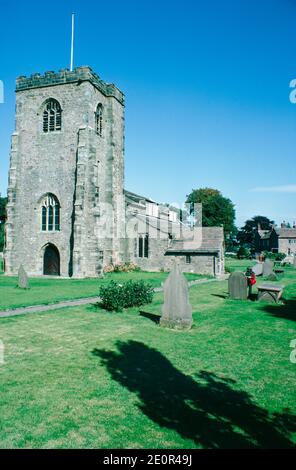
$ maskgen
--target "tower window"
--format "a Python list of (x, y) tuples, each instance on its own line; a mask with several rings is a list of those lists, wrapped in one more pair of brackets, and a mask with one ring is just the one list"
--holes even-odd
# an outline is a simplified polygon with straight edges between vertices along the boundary
[(190, 255), (186, 255), (186, 264), (191, 264), (191, 256)]
[(95, 113), (95, 123), (96, 133), (101, 137), (102, 137), (103, 127), (103, 108), (102, 104), (98, 104), (97, 109)]
[(44, 198), (42, 202), (41, 217), (41, 221), (42, 231), (60, 231), (60, 206), (57, 198), (52, 194), (47, 194)]
[(62, 116), (61, 118), (62, 111), (60, 105), (57, 100), (51, 99), (45, 103), (43, 114), (43, 130), (45, 133), (57, 131), (60, 131), (62, 126)]

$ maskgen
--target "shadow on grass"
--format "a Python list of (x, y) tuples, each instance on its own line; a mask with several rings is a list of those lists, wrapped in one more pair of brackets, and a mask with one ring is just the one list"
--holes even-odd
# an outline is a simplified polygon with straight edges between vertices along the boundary
[[(223, 300), (227, 299), (232, 300), (234, 299), (230, 299), (229, 294), (230, 293), (226, 293), (224, 294), (211, 294), (212, 296), (223, 299)], [(258, 295), (254, 293), (250, 293), (247, 300), (256, 301), (258, 297)]]
[(227, 293), (223, 294), (211, 294), (212, 296), (217, 297), (222, 299), (226, 299), (229, 298), (229, 294)]
[(124, 342), (118, 341), (116, 344), (118, 352), (95, 349), (91, 353), (100, 358), (113, 379), (132, 392), (136, 394), (139, 400), (138, 407), (147, 417), (160, 426), (174, 430), (185, 439), (189, 439), (206, 448), (248, 448), (252, 447), (267, 448), (288, 448), (294, 446), (289, 437), (290, 433), (296, 431), (296, 416), (291, 414), (286, 410), (282, 413), (271, 414), (254, 403), (247, 392), (234, 389), (236, 383), (232, 379), (222, 378), (211, 372), (201, 371), (196, 375), (197, 381), (178, 370), (160, 352), (139, 342), (133, 341)]
[(264, 311), (270, 314), (274, 317), (296, 321), (296, 298), (294, 299), (283, 299), (283, 303), (281, 304), (266, 304), (262, 307), (263, 311)]
[(144, 317), (148, 319), (157, 324), (159, 324), (160, 320), (160, 316), (155, 314), (143, 311), (139, 311), (140, 316)]

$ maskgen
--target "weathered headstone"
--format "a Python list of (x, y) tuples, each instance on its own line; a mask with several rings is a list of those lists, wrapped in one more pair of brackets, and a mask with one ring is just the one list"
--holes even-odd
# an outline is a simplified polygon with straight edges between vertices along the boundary
[(18, 287), (24, 289), (28, 289), (30, 288), (29, 284), (29, 280), (26, 272), (22, 264), (20, 267), (18, 273)]
[(264, 262), (263, 265), (263, 276), (267, 277), (271, 274), (272, 274), (274, 266), (274, 262), (270, 259), (267, 258)]
[(164, 284), (164, 304), (162, 308), (162, 316), (160, 320), (160, 325), (166, 327), (176, 329), (190, 329), (192, 325), (192, 309), (189, 300), (189, 290), (187, 281), (181, 272), (177, 263), (175, 262), (172, 270)]
[(237, 300), (246, 300), (248, 297), (248, 283), (247, 278), (244, 273), (240, 272), (233, 272), (230, 276), (228, 281), (229, 295), (230, 299)]
[(273, 272), (271, 273), (267, 276), (267, 279), (270, 281), (277, 281), (278, 279), (277, 274), (274, 272)]
[(257, 262), (255, 266), (252, 267), (252, 269), (253, 273), (257, 276), (259, 276), (263, 274), (263, 263), (259, 262)]
[(293, 262), (293, 266), (296, 270), (296, 253), (294, 256)]

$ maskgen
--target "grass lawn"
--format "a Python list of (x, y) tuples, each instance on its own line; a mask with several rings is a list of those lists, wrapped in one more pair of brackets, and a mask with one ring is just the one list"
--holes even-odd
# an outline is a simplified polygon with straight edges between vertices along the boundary
[[(169, 273), (160, 272), (156, 273), (146, 272), (132, 272), (128, 273), (107, 273), (103, 279), (94, 278), (88, 279), (62, 279), (38, 278), (30, 278), (30, 284), (31, 288), (27, 290), (17, 288), (17, 278), (0, 275), (0, 309), (14, 308), (32, 305), (46, 304), (65, 300), (96, 296), (99, 296), (99, 286), (104, 283), (108, 282), (112, 279), (116, 281), (121, 282), (131, 279), (136, 280), (143, 279), (151, 283), (154, 287), (158, 287), (166, 278)], [(187, 280), (193, 280), (205, 277), (200, 275), (192, 274), (186, 274)]]
[(190, 291), (191, 302), (194, 310), (194, 328), (189, 332), (176, 332), (160, 328), (155, 321), (161, 312), (162, 294), (156, 294), (152, 305), (144, 307), (142, 316), (136, 308), (121, 313), (109, 313), (91, 306), (68, 308), (45, 313), (0, 319), (0, 338), (5, 346), (5, 363), (0, 366), (1, 387), (0, 392), (0, 448), (161, 448), (292, 447), (296, 445), (296, 414), (295, 391), (296, 365), (290, 362), (290, 341), (296, 338), (296, 271), (289, 269), (282, 280), (287, 286), (285, 293), (286, 305), (273, 305), (247, 301), (232, 301), (227, 298), (227, 282), (213, 282), (192, 287)]
[(245, 259), (241, 259), (226, 257), (225, 260), (225, 267), (230, 269), (232, 271), (246, 271), (247, 267), (253, 266), (255, 265), (255, 261), (253, 260)]

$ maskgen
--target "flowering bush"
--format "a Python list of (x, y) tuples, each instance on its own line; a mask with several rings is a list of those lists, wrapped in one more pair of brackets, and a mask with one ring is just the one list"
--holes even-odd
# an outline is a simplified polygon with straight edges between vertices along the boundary
[(144, 281), (133, 281), (131, 280), (123, 284), (120, 284), (112, 280), (109, 284), (100, 287), (99, 295), (101, 299), (101, 306), (107, 310), (114, 311), (120, 311), (124, 308), (127, 308), (135, 306), (137, 307), (146, 304), (151, 303), (153, 299), (153, 287)]
[(117, 265), (111, 264), (105, 266), (104, 271), (105, 273), (116, 272), (125, 272), (140, 271), (140, 269), (136, 264), (131, 262), (126, 262), (128, 263), (115, 264)]

